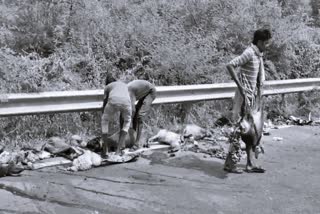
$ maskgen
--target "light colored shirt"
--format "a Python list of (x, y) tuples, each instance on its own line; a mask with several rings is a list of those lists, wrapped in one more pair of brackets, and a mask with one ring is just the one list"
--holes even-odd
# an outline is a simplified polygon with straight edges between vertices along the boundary
[[(253, 44), (251, 44), (241, 55), (235, 58), (231, 61), (230, 60), (229, 64), (235, 67), (241, 66), (240, 67), (239, 80), (244, 88), (247, 96), (252, 97), (254, 96), (256, 90), (257, 80), (258, 76), (261, 75), (262, 77), (262, 81), (264, 81), (264, 73), (263, 62), (262, 58), (263, 54), (259, 51), (258, 47)], [(261, 72), (261, 74), (258, 73)]]
[(127, 105), (131, 105), (131, 101), (129, 93), (127, 84), (124, 83), (120, 81), (116, 81), (109, 84), (105, 87), (104, 93), (105, 97), (108, 97), (108, 103), (113, 104)]
[(147, 95), (152, 91), (154, 90), (155, 92), (155, 86), (149, 82), (145, 80), (134, 80), (128, 83), (128, 88), (129, 92), (133, 94), (134, 95), (136, 100), (139, 100)]

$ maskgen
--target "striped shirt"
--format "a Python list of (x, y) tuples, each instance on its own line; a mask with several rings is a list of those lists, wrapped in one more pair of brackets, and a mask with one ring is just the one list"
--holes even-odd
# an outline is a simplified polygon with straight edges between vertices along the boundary
[(260, 68), (260, 57), (262, 57), (262, 54), (257, 47), (253, 44), (251, 44), (241, 55), (235, 58), (231, 61), (230, 60), (229, 64), (235, 67), (241, 66), (240, 67), (240, 71), (238, 75), (239, 79), (239, 80), (244, 88), (247, 95), (249, 97), (253, 98), (256, 90), (257, 79), (259, 74), (259, 71), (263, 68)]

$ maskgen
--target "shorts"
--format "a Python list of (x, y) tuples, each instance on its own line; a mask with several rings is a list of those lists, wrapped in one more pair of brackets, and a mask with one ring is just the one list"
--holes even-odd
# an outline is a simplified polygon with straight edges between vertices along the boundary
[(122, 130), (128, 132), (129, 129), (131, 124), (132, 110), (131, 105), (130, 103), (126, 104), (115, 104), (108, 102), (105, 107), (104, 110), (101, 120), (102, 134), (109, 134), (109, 122), (113, 119), (116, 114), (117, 116), (119, 112), (121, 116), (123, 121), (123, 125)]
[(151, 89), (149, 93), (144, 97), (139, 100), (135, 108), (136, 111), (134, 116), (138, 119), (144, 118), (147, 114), (148, 115), (151, 109), (152, 102), (155, 100), (156, 96), (156, 91), (154, 87), (153, 89)]

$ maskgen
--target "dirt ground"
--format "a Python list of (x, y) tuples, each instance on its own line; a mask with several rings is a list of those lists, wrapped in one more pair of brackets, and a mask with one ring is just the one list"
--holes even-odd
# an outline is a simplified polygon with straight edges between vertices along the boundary
[[(54, 167), (32, 171), (24, 171), (20, 177), (5, 177), (0, 179), (0, 213), (42, 213), (77, 214), (82, 213), (91, 214), (110, 213), (114, 214), (127, 213), (137, 213), (141, 214), (162, 213), (182, 214), (191, 213), (203, 214), (207, 213), (225, 214), (242, 213), (255, 214), (286, 213), (290, 214), (295, 213), (311, 214), (320, 213), (320, 139), (320, 127), (294, 127), (270, 131), (272, 135), (263, 137), (266, 154), (262, 156), (259, 162), (267, 171), (263, 174), (227, 174), (222, 170), (223, 161), (200, 154), (192, 153), (180, 153), (175, 157), (168, 157), (167, 153), (158, 151), (140, 158), (136, 162), (118, 165), (111, 165), (95, 168), (88, 171), (72, 173)], [(284, 141), (273, 141), (272, 137), (282, 137)]]

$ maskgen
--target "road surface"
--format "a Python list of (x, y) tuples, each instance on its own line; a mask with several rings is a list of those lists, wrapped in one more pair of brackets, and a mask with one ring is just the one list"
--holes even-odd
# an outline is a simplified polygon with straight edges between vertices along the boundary
[[(88, 171), (72, 173), (53, 168), (31, 171), (24, 171), (20, 177), (5, 177), (0, 179), (0, 213), (27, 213), (34, 214), (41, 213), (77, 214), (81, 213), (90, 214), (109, 213), (113, 214), (130, 213), (148, 214), (159, 213), (185, 214), (189, 213), (204, 214), (240, 214), (245, 213), (249, 214), (292, 213), (311, 214), (320, 213), (320, 127), (303, 126), (276, 130), (272, 130), (271, 136), (265, 136), (264, 143), (266, 152), (258, 162), (267, 170), (265, 174), (227, 174), (222, 170), (223, 161), (209, 157), (205, 158), (203, 154), (185, 153), (168, 159), (166, 152), (156, 152), (145, 158), (139, 158), (138, 162), (118, 165), (111, 165), (92, 169)], [(283, 141), (273, 141), (272, 137), (283, 137)]]

